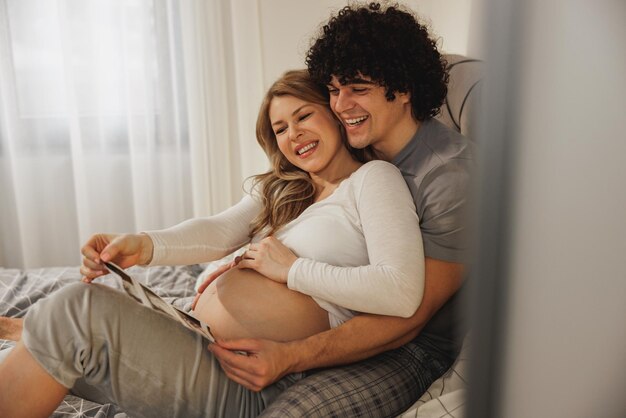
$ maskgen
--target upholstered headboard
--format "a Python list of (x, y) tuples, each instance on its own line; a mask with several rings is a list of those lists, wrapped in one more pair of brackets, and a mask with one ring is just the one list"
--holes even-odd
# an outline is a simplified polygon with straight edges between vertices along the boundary
[(440, 114), (436, 118), (471, 139), (475, 139), (476, 122), (475, 118), (480, 99), (480, 89), (484, 65), (482, 61), (470, 58), (460, 55), (449, 54), (444, 56), (448, 63), (448, 68), (450, 77), (448, 87), (448, 92), (445, 103), (442, 105)]

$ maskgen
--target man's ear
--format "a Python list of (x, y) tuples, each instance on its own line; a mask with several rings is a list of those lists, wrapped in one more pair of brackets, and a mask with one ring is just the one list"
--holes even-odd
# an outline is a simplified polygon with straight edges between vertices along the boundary
[(406, 104), (411, 102), (411, 94), (408, 92), (396, 92), (395, 94), (396, 98), (400, 101), (401, 104)]

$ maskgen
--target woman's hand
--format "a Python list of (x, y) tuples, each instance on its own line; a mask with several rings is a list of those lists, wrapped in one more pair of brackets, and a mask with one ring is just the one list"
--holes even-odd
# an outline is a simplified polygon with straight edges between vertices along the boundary
[(83, 281), (88, 283), (98, 277), (107, 273), (107, 270), (102, 262), (112, 262), (118, 265), (122, 268), (127, 268), (137, 264), (147, 264), (152, 260), (153, 245), (152, 241), (148, 235), (144, 234), (94, 234), (81, 249), (83, 257), (82, 264), (80, 271), (83, 276)]
[(238, 268), (247, 268), (252, 269), (273, 280), (280, 283), (287, 283), (288, 274), (291, 267), (298, 257), (293, 252), (274, 237), (270, 236), (255, 244), (250, 244), (249, 249), (243, 254), (242, 259), (238, 264)]
[(216, 270), (209, 274), (205, 280), (198, 288), (197, 293), (191, 305), (191, 309), (194, 310), (201, 296), (208, 286), (220, 276), (237, 265), (241, 258), (240, 256), (237, 256), (232, 262), (219, 266)]

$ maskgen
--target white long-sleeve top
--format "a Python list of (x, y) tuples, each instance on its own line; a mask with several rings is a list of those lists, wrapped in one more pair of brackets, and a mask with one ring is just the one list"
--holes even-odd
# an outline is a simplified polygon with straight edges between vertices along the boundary
[[(413, 314), (421, 302), (424, 289), (424, 258), (422, 241), (415, 207), (403, 177), (395, 166), (382, 161), (372, 161), (362, 166), (340, 184), (330, 196), (309, 206), (301, 215), (280, 229), (275, 236), (299, 257), (288, 273), (288, 288), (311, 296), (324, 309), (328, 311), (331, 326), (337, 326), (360, 312), (407, 317)], [(247, 195), (238, 204), (215, 216), (192, 219), (165, 230), (148, 232), (155, 246), (151, 265), (191, 264), (216, 260), (251, 242), (258, 242), (264, 236), (249, 237), (251, 222), (262, 209), (259, 199)]]

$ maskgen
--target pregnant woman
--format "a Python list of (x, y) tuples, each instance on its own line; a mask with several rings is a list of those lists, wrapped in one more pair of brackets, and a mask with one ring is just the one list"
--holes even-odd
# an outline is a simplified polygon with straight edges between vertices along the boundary
[[(263, 338), (278, 341), (300, 339), (339, 325), (360, 312), (409, 317), (418, 308), (423, 292), (423, 250), (415, 208), (403, 178), (395, 167), (382, 161), (367, 162), (348, 149), (339, 124), (328, 107), (328, 92), (311, 82), (306, 71), (290, 71), (269, 88), (257, 119), (257, 139), (270, 159), (272, 170), (255, 177), (249, 194), (236, 205), (217, 216), (189, 220), (165, 230), (123, 235), (97, 234), (83, 248), (84, 259), (81, 269), (87, 283), (105, 273), (100, 260), (112, 261), (125, 268), (134, 265), (174, 265), (204, 262), (218, 259), (246, 245), (250, 245), (238, 266), (211, 283), (198, 299), (193, 314), (208, 324), (218, 339), (243, 338)], [(143, 307), (121, 292), (96, 284), (75, 283), (60, 290), (33, 306), (26, 316), (20, 341), (0, 367), (0, 416), (48, 416), (69, 392), (94, 401), (116, 403), (132, 417), (255, 416), (302, 374), (292, 374), (260, 392), (253, 392), (228, 379), (202, 338), (159, 313)]]

